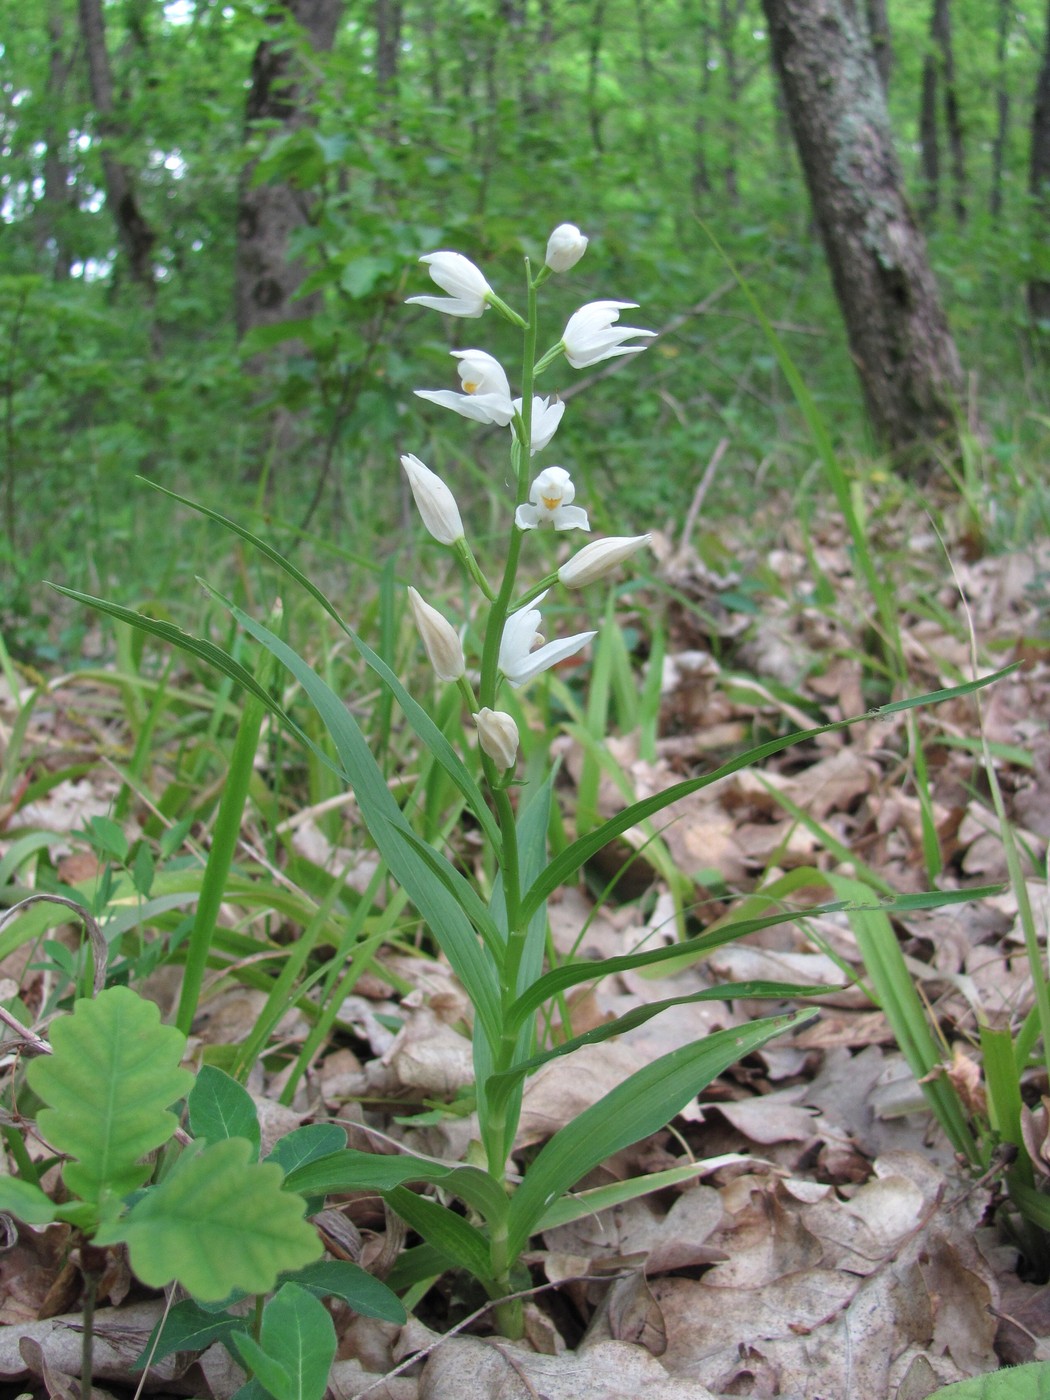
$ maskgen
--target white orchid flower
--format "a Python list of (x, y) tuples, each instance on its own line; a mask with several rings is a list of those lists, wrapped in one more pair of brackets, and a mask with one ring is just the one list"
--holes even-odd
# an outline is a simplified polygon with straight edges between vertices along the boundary
[(411, 454), (401, 455), (401, 464), (407, 475), (416, 505), (424, 524), (431, 535), (442, 544), (451, 545), (464, 537), (464, 530), (456, 501), (449, 487), (419, 459)]
[[(565, 412), (565, 403), (535, 395), (532, 402), (531, 445), (530, 455), (534, 455), (548, 445), (555, 433)], [(520, 397), (513, 400), (513, 406), (517, 413), (521, 413), (523, 401)]]
[(410, 604), (418, 630), (429, 660), (438, 678), (447, 682), (456, 681), (465, 674), (465, 659), (461, 640), (457, 632), (442, 614), (426, 602), (411, 585), (408, 590)]
[(514, 766), (517, 760), (519, 737), (517, 725), (511, 716), (505, 712), (484, 707), (472, 716), (477, 726), (480, 746), (502, 771)]
[(566, 223), (558, 226), (552, 233), (548, 241), (545, 260), (546, 266), (556, 273), (568, 271), (582, 258), (588, 245), (588, 240), (574, 224)]
[(637, 303), (623, 303), (615, 301), (597, 301), (583, 306), (570, 317), (562, 337), (562, 345), (567, 360), (573, 368), (582, 369), (613, 357), (638, 353), (647, 347), (641, 345), (627, 346), (622, 342), (631, 336), (653, 337), (655, 332), (635, 327), (614, 327), (621, 310), (635, 307)]
[(417, 304), (454, 316), (469, 318), (481, 317), (494, 293), (479, 268), (462, 254), (451, 251), (440, 251), (420, 257), (420, 261), (428, 265), (431, 279), (450, 296), (443, 298), (427, 295), (408, 298), (408, 304)]
[(514, 416), (515, 406), (510, 397), (510, 386), (505, 372), (497, 360), (486, 352), (475, 349), (452, 351), (459, 362), (457, 368), (464, 392), (458, 393), (449, 390), (433, 391), (415, 391), (416, 396), (445, 407), (475, 421), (508, 426)]
[(563, 565), (558, 572), (559, 580), (567, 587), (583, 587), (605, 576), (626, 559), (649, 543), (652, 537), (647, 534), (636, 537), (611, 537), (595, 541), (585, 546)]
[[(537, 630), (542, 620), (538, 606), (530, 605), (509, 615), (504, 626), (499, 653), (499, 668), (513, 687), (519, 688), (539, 674), (581, 650), (597, 633), (590, 631), (544, 644), (544, 640)], [(545, 591), (534, 600), (534, 604), (540, 603), (546, 595)]]
[(567, 471), (558, 465), (544, 469), (535, 479), (530, 488), (530, 503), (518, 506), (515, 516), (515, 523), (520, 530), (534, 529), (544, 522), (550, 522), (556, 530), (590, 529), (586, 511), (571, 504), (575, 496), (575, 488)]

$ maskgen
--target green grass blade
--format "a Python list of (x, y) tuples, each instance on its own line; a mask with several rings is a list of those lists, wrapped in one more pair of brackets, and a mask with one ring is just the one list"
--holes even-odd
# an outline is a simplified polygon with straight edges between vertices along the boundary
[(470, 923), (460, 907), (413, 848), (393, 827), (409, 830), (406, 820), (394, 799), (359, 726), (343, 702), (303, 659), (277, 636), (220, 595), (209, 589), (245, 630), (271, 652), (299, 680), (328, 731), (351, 782), (370, 833), (396, 880), (402, 884), (456, 971), (478, 1013), (493, 1034), (499, 1023), (498, 989), (491, 963), (486, 959)]
[(523, 914), (526, 918), (556, 889), (567, 883), (586, 862), (614, 838), (677, 801), (747, 767), (797, 744), (871, 720), (906, 711), (916, 707), (966, 695), (1005, 677), (1018, 668), (1016, 662), (988, 676), (961, 685), (890, 703), (858, 716), (780, 737), (743, 752), (708, 774), (676, 784), (663, 791), (630, 806), (583, 837), (576, 840), (555, 858), (523, 898)]

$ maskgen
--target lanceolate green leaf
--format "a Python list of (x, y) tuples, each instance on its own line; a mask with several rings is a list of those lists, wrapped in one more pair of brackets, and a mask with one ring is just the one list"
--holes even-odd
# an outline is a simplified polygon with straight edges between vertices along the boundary
[(233, 520), (151, 481), (147, 484), (221, 525), (242, 538), (272, 561), (314, 598), (352, 641), (367, 664), (395, 697), (416, 733), (463, 794), (496, 851), (500, 844), (499, 830), (476, 782), (445, 736), (427, 712), (410, 694), (386, 662), (365, 643), (342, 618), (327, 596), (302, 572), (267, 542)]
[(275, 635), (216, 592), (209, 590), (250, 634), (260, 641), (300, 682), (332, 737), (341, 762), (351, 781), (368, 829), (396, 879), (403, 885), (466, 988), (479, 1016), (494, 1032), (499, 1020), (498, 990), (491, 962), (486, 958), (467, 916), (417, 853), (391, 827), (408, 825), (395, 801), (361, 731), (345, 704), (302, 658)]
[(667, 1054), (633, 1075), (556, 1133), (530, 1165), (524, 1181), (510, 1201), (509, 1252), (513, 1258), (525, 1247), (527, 1240), (548, 1207), (606, 1157), (662, 1128), (702, 1089), (729, 1066), (778, 1035), (815, 1017), (816, 1011), (759, 1020), (746, 1027), (720, 1031)]
[[(743, 936), (781, 923), (826, 915), (832, 913), (871, 909), (887, 914), (971, 901), (998, 892), (998, 885), (963, 891), (933, 891), (870, 901), (870, 890), (858, 885), (865, 893), (857, 899), (839, 900), (800, 909), (782, 908), (772, 915), (717, 923), (703, 933), (682, 943), (599, 961), (581, 961), (556, 968), (545, 974), (513, 1003), (507, 1014), (511, 1025), (518, 1025), (552, 997), (573, 986), (624, 971), (666, 963), (686, 965), (703, 957), (713, 949)], [(749, 905), (761, 896), (749, 898)]]
[(802, 742), (863, 722), (972, 693), (1005, 677), (1018, 668), (1016, 663), (990, 675), (962, 685), (891, 703), (855, 717), (780, 737), (743, 752), (708, 774), (676, 784), (629, 807), (571, 844), (551, 862), (523, 899), (523, 913), (526, 918), (555, 890), (570, 880), (583, 864), (617, 836), (679, 800), (755, 763)]
[(444, 1182), (455, 1169), (413, 1157), (372, 1154), (350, 1149), (343, 1149), (289, 1171), (285, 1188), (309, 1195), (316, 1195), (365, 1189), (388, 1191), (407, 1181)]
[(276, 1400), (323, 1400), (337, 1345), (334, 1324), (328, 1312), (312, 1292), (293, 1283), (286, 1283), (264, 1308), (258, 1347), (242, 1334), (233, 1336), (235, 1345)]
[(231, 1138), (184, 1155), (163, 1181), (138, 1200), (126, 1217), (99, 1231), (98, 1243), (127, 1242), (133, 1271), (146, 1285), (159, 1288), (175, 1280), (201, 1301), (219, 1301), (236, 1290), (252, 1293), (269, 1293), (281, 1272), (294, 1270), (316, 1259), (322, 1251), (317, 1234), (303, 1218), (304, 1200), (295, 1192), (282, 1189), (284, 1176), (277, 1164), (253, 1162), (251, 1145), (243, 1138)]
[(402, 1325), (407, 1319), (406, 1310), (392, 1290), (361, 1267), (348, 1261), (336, 1259), (325, 1259), (306, 1266), (284, 1282), (294, 1283), (308, 1289), (319, 1297), (337, 1297), (348, 1303), (357, 1313)]
[(444, 1255), (453, 1266), (464, 1269), (483, 1282), (491, 1278), (492, 1270), (489, 1244), (484, 1235), (458, 1214), (434, 1201), (415, 1194), (403, 1186), (387, 1193), (387, 1200), (404, 1221)]
[(690, 1003), (721, 1000), (750, 999), (802, 1000), (825, 994), (832, 989), (827, 986), (804, 986), (754, 981), (756, 982), (720, 984), (697, 992), (637, 1006), (630, 1012), (515, 1065), (511, 1071), (490, 1077), (486, 1086), (493, 1103), (498, 1105), (514, 1086), (550, 1060), (570, 1054), (584, 1046), (599, 1043), (633, 1029), (669, 1008)]
[(178, 1067), (186, 1038), (173, 1027), (161, 1025), (159, 1008), (127, 988), (118, 986), (102, 992), (95, 1000), (77, 1000), (72, 1015), (60, 1017), (51, 1026), (52, 1055), (34, 1060), (26, 1071), (29, 1084), (48, 1106), (37, 1115), (41, 1133), (53, 1147), (72, 1158), (62, 1173), (68, 1189), (83, 1200), (98, 1202), (104, 1192), (121, 1197), (146, 1181), (152, 1167), (140, 1159), (172, 1137), (178, 1122), (167, 1107), (187, 1093), (193, 1082), (192, 1074)]

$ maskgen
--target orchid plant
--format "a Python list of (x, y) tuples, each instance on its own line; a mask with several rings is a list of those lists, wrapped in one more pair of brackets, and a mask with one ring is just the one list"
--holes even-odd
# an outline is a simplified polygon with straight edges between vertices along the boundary
[[(791, 746), (870, 718), (965, 694), (993, 682), (1001, 672), (928, 696), (893, 701), (880, 710), (766, 740), (708, 772), (636, 802), (579, 834), (552, 857), (548, 850), (554, 768), (525, 786), (517, 780), (520, 732), (503, 688), (523, 689), (556, 664), (583, 651), (596, 634), (592, 629), (545, 641), (541, 609), (552, 588), (580, 589), (606, 577), (646, 546), (648, 534), (597, 539), (576, 550), (553, 572), (524, 583), (520, 577), (531, 532), (590, 533), (589, 517), (566, 467), (533, 463), (553, 440), (566, 408), (555, 396), (535, 393), (537, 378), (564, 362), (575, 369), (642, 353), (654, 332), (618, 323), (633, 302), (593, 301), (572, 314), (555, 344), (538, 354), (539, 292), (549, 277), (570, 271), (585, 253), (588, 240), (573, 224), (562, 224), (550, 236), (542, 268), (525, 261), (525, 312), (501, 299), (478, 266), (458, 252), (438, 251), (422, 258), (443, 296), (419, 295), (409, 301), (457, 318), (480, 318), (491, 310), (521, 331), (522, 356), (518, 396), (503, 365), (477, 347), (453, 351), (461, 389), (419, 390), (421, 398), (473, 421), (509, 429), (512, 485), (501, 577), (491, 579), (471, 548), (453, 490), (416, 455), (400, 458), (424, 527), (459, 560), (468, 580), (469, 617), (453, 621), (412, 586), (408, 606), (436, 678), (458, 690), (464, 721), (455, 744), (384, 659), (354, 632), (323, 592), (272, 545), (216, 511), (171, 494), (252, 544), (327, 611), (398, 705), (433, 761), (459, 791), (498, 872), (485, 895), (456, 864), (415, 830), (345, 701), (280, 635), (209, 589), (268, 654), (258, 675), (208, 639), (193, 637), (169, 622), (64, 588), (59, 591), (185, 650), (224, 672), (247, 696), (235, 761), (250, 772), (265, 709), (352, 786), (358, 808), (392, 878), (401, 886), (462, 984), (471, 1002), (478, 1139), (465, 1164), (337, 1148), (295, 1169), (294, 1189), (320, 1204), (328, 1193), (377, 1190), (425, 1242), (402, 1255), (388, 1281), (416, 1300), (448, 1268), (472, 1273), (493, 1301), (502, 1331), (517, 1336), (522, 1328), (521, 1290), (529, 1283), (518, 1262), (534, 1233), (697, 1175), (694, 1161), (627, 1182), (580, 1189), (588, 1173), (614, 1153), (660, 1130), (727, 1067), (815, 1013), (793, 1011), (718, 1030), (653, 1060), (558, 1130), (522, 1169), (513, 1156), (527, 1077), (549, 1061), (630, 1031), (667, 1008), (689, 1002), (805, 996), (828, 990), (759, 982), (717, 985), (646, 1004), (582, 1034), (574, 1034), (566, 1010), (570, 990), (631, 969), (696, 961), (721, 944), (784, 921), (842, 911), (887, 913), (959, 902), (986, 891), (932, 891), (863, 903), (850, 881), (844, 898), (805, 909), (789, 908), (775, 883), (684, 943), (604, 959), (547, 963), (547, 900), (606, 846), (695, 791)], [(263, 683), (272, 656), (296, 678), (331, 736), (335, 756), (315, 743)], [(194, 923), (186, 966), (203, 971), (211, 954), (212, 919)], [(192, 1022), (201, 980), (188, 975), (179, 1017)], [(944, 1129), (961, 1151), (960, 1125), (931, 1099)], [(561, 1027), (559, 1043), (540, 1042), (540, 1025)], [(476, 654), (468, 656), (463, 637), (480, 639)], [(435, 1188), (436, 1197), (410, 1189), (421, 1184)], [(321, 1042), (307, 1040), (306, 1062)], [(216, 908), (224, 875), (216, 875)]]

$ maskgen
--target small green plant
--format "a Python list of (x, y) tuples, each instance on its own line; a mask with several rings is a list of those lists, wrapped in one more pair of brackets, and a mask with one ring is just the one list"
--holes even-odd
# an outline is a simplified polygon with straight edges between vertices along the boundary
[[(160, 1355), (221, 1339), (255, 1376), (253, 1395), (262, 1390), (280, 1400), (320, 1400), (335, 1348), (334, 1328), (317, 1296), (336, 1295), (369, 1314), (402, 1321), (405, 1312), (391, 1291), (352, 1263), (320, 1260), (321, 1243), (307, 1219), (312, 1202), (289, 1183), (291, 1175), (319, 1157), (326, 1158), (346, 1143), (344, 1131), (335, 1125), (308, 1125), (284, 1136), (260, 1162), (260, 1130), (253, 1102), (245, 1090), (222, 1071), (206, 1065), (196, 1077), (179, 1065), (187, 1042), (179, 1029), (161, 1024), (158, 1008), (128, 988), (114, 987), (76, 1003), (73, 1014), (58, 1017), (50, 1027), (52, 1053), (37, 1056), (25, 1071), (28, 1088), (42, 1101), (35, 1122), (39, 1136), (62, 1157), (63, 1202), (54, 1203), (38, 1184), (42, 1168), (21, 1154), (22, 1177), (0, 1177), (0, 1206), (31, 1225), (68, 1221), (84, 1238), (85, 1316), (84, 1385), (91, 1383), (91, 1321), (103, 1247), (124, 1244), (134, 1273), (152, 1288), (177, 1282), (193, 1296), (173, 1308), (156, 1342)], [(254, 1317), (231, 1316), (227, 1308), (248, 1295), (258, 1299)], [(186, 1097), (191, 1138), (180, 1131), (172, 1105)]]
[[(557, 1006), (567, 990), (617, 972), (702, 957), (716, 946), (786, 919), (857, 906), (856, 895), (808, 910), (792, 910), (774, 897), (746, 918), (727, 919), (689, 942), (605, 960), (547, 965), (547, 899), (610, 843), (696, 790), (792, 746), (869, 716), (772, 738), (709, 773), (627, 806), (610, 820), (587, 811), (574, 838), (549, 856), (554, 770), (544, 755), (526, 786), (518, 776), (521, 706), (511, 695), (580, 652), (596, 634), (591, 630), (547, 642), (540, 636), (542, 604), (553, 587), (577, 590), (605, 578), (648, 544), (647, 534), (593, 541), (531, 582), (520, 581), (523, 551), (535, 548), (541, 526), (559, 533), (590, 529), (568, 470), (549, 466), (534, 474), (533, 456), (548, 445), (565, 413), (561, 401), (535, 393), (536, 378), (564, 360), (576, 370), (640, 352), (651, 332), (616, 324), (625, 302), (597, 301), (578, 309), (548, 351), (538, 353), (539, 290), (551, 275), (571, 269), (588, 243), (574, 226), (562, 225), (552, 235), (538, 273), (526, 262), (524, 315), (499, 298), (479, 268), (459, 253), (442, 251), (423, 258), (446, 297), (420, 296), (411, 300), (456, 317), (479, 318), (491, 307), (522, 334), (520, 396), (513, 396), (507, 374), (495, 358), (481, 349), (455, 350), (462, 390), (420, 390), (421, 398), (472, 420), (509, 429), (512, 496), (499, 576), (491, 580), (468, 542), (455, 495), (447, 484), (412, 453), (400, 459), (428, 534), (452, 552), (462, 569), (468, 607), (457, 625), (411, 587), (410, 608), (433, 672), (446, 689), (435, 713), (412, 696), (390, 664), (359, 637), (319, 588), (269, 544), (213, 511), (195, 507), (261, 550), (325, 609), (401, 709), (433, 771), (476, 824), (494, 877), (484, 894), (432, 840), (422, 837), (396, 799), (372, 747), (341, 695), (280, 636), (216, 593), (238, 623), (292, 674), (312, 703), (335, 745), (334, 760), (275, 702), (253, 673), (213, 644), (107, 601), (70, 594), (215, 664), (298, 736), (348, 784), (387, 868), (453, 967), (474, 1006), (472, 1034), (480, 1144), (470, 1164), (457, 1167), (342, 1149), (290, 1170), (283, 1189), (315, 1194), (363, 1188), (379, 1191), (426, 1243), (400, 1261), (397, 1282), (416, 1297), (447, 1268), (466, 1270), (495, 1302), (502, 1331), (521, 1334), (520, 1288), (528, 1281), (517, 1262), (533, 1233), (693, 1174), (693, 1164), (613, 1187), (573, 1194), (575, 1185), (608, 1156), (660, 1129), (725, 1068), (816, 1013), (788, 1012), (715, 1033), (655, 1060), (554, 1134), (515, 1180), (511, 1160), (526, 1078), (554, 1058), (621, 1034), (672, 1005), (734, 996), (780, 1000), (813, 990), (769, 983), (723, 985), (649, 1005), (551, 1047), (538, 1041), (538, 1013)], [(939, 904), (972, 896), (935, 893), (877, 902), (883, 910)], [(601, 703), (588, 710), (594, 760), (587, 779), (592, 789), (599, 767)], [(425, 1183), (463, 1204), (463, 1214), (408, 1187)], [(909, 710), (931, 696), (893, 702), (880, 713)], [(965, 694), (991, 677), (931, 697)], [(865, 891), (861, 907), (876, 907)]]

